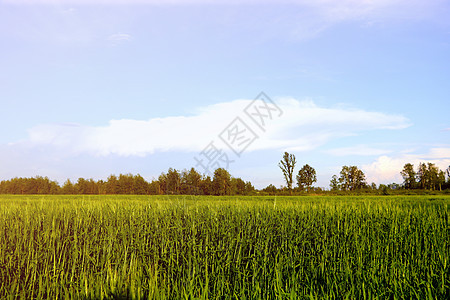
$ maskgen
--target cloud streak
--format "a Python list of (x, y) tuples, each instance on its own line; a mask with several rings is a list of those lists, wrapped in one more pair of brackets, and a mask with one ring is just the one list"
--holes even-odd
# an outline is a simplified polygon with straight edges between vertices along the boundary
[[(201, 151), (213, 140), (217, 139), (219, 135), (238, 115), (259, 137), (246, 151), (273, 149), (284, 149), (292, 151), (312, 150), (336, 138), (361, 134), (371, 130), (389, 130), (407, 128), (411, 123), (403, 116), (353, 109), (348, 109), (332, 107), (319, 107), (311, 100), (300, 101), (290, 98), (276, 100), (278, 106), (284, 111), (283, 116), (269, 121), (265, 132), (260, 131), (252, 121), (246, 117), (243, 111), (253, 100), (238, 100), (211, 105), (197, 109), (191, 116), (176, 116), (143, 120), (134, 120), (128, 119), (112, 120), (104, 126), (99, 127), (71, 124), (45, 124), (36, 126), (30, 129), (28, 139), (15, 144), (24, 144), (30, 147), (50, 147), (71, 155), (75, 155), (83, 153), (99, 156), (117, 155), (122, 156), (144, 156), (157, 152), (177, 151), (192, 152)], [(227, 148), (224, 143), (222, 147)]]

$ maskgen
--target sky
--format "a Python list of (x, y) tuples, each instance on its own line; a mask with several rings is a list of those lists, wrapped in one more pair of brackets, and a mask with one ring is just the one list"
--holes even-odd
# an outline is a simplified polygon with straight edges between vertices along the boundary
[(272, 184), (278, 187), (284, 184), (278, 164), (285, 151), (295, 154), (297, 162), (295, 173), (306, 163), (317, 171), (317, 186), (328, 187), (331, 177), (345, 165), (356, 165), (364, 171), (369, 183), (402, 183), (400, 172), (405, 163), (433, 162), (443, 170), (450, 166), (450, 2), (437, 0), (260, 0), (187, 0), (0, 0), (0, 180), (16, 177), (46, 176), (62, 184), (67, 179), (88, 178), (105, 179), (111, 174), (140, 174), (149, 181), (171, 168), (181, 170), (193, 167), (206, 175), (216, 167), (226, 167), (232, 175), (251, 181), (257, 189)]

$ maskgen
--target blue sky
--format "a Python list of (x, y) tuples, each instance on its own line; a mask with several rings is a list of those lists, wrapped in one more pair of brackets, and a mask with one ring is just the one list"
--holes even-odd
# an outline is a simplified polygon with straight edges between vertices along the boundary
[[(403, 1), (375, 0), (371, 1), (245, 0), (240, 1), (82, 0), (0, 0), (0, 179), (43, 175), (62, 182), (80, 177), (102, 179), (113, 173), (138, 173), (150, 180), (171, 167), (181, 170), (195, 166), (210, 142), (229, 159), (229, 171), (260, 188), (272, 183), (279, 187), (284, 179), (277, 165), (284, 151), (295, 153), (298, 162), (297, 169), (307, 163), (316, 168), (319, 186), (327, 187), (331, 176), (338, 173), (342, 165), (357, 165), (365, 171), (368, 181), (379, 183), (402, 182), (399, 173), (405, 162), (432, 161), (445, 170), (450, 164), (450, 123), (448, 115), (450, 99), (450, 1)], [(237, 116), (257, 137), (239, 156), (228, 147), (220, 136)], [(243, 111), (263, 90), (281, 112), (269, 118), (263, 131)]]

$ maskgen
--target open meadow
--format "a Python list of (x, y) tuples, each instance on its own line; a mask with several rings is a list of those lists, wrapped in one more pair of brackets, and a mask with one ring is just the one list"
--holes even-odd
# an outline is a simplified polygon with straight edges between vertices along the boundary
[(343, 196), (261, 197), (153, 196), (15, 196), (1, 195), (0, 200), (0, 298), (11, 299), (65, 298), (70, 299), (116, 299), (120, 298), (149, 299), (275, 299), (293, 299), (330, 298), (363, 299), (377, 298), (450, 299), (449, 238), (450, 196)]

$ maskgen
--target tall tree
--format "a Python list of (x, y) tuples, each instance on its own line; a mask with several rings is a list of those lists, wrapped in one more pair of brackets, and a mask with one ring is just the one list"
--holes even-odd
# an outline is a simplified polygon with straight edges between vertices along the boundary
[(404, 165), (403, 169), (400, 173), (404, 180), (404, 187), (407, 189), (414, 189), (416, 186), (416, 171), (415, 173), (413, 164), (409, 163), (408, 163)]
[(307, 192), (309, 190), (313, 183), (317, 181), (315, 169), (310, 166), (306, 163), (299, 171), (297, 177), (296, 176), (298, 185), (301, 189), (306, 188)]
[(289, 152), (285, 152), (282, 159), (279, 163), (278, 165), (282, 171), (286, 182), (287, 187), (289, 191), (292, 191), (293, 175), (294, 170), (296, 162), (295, 156), (292, 154), (287, 153)]

